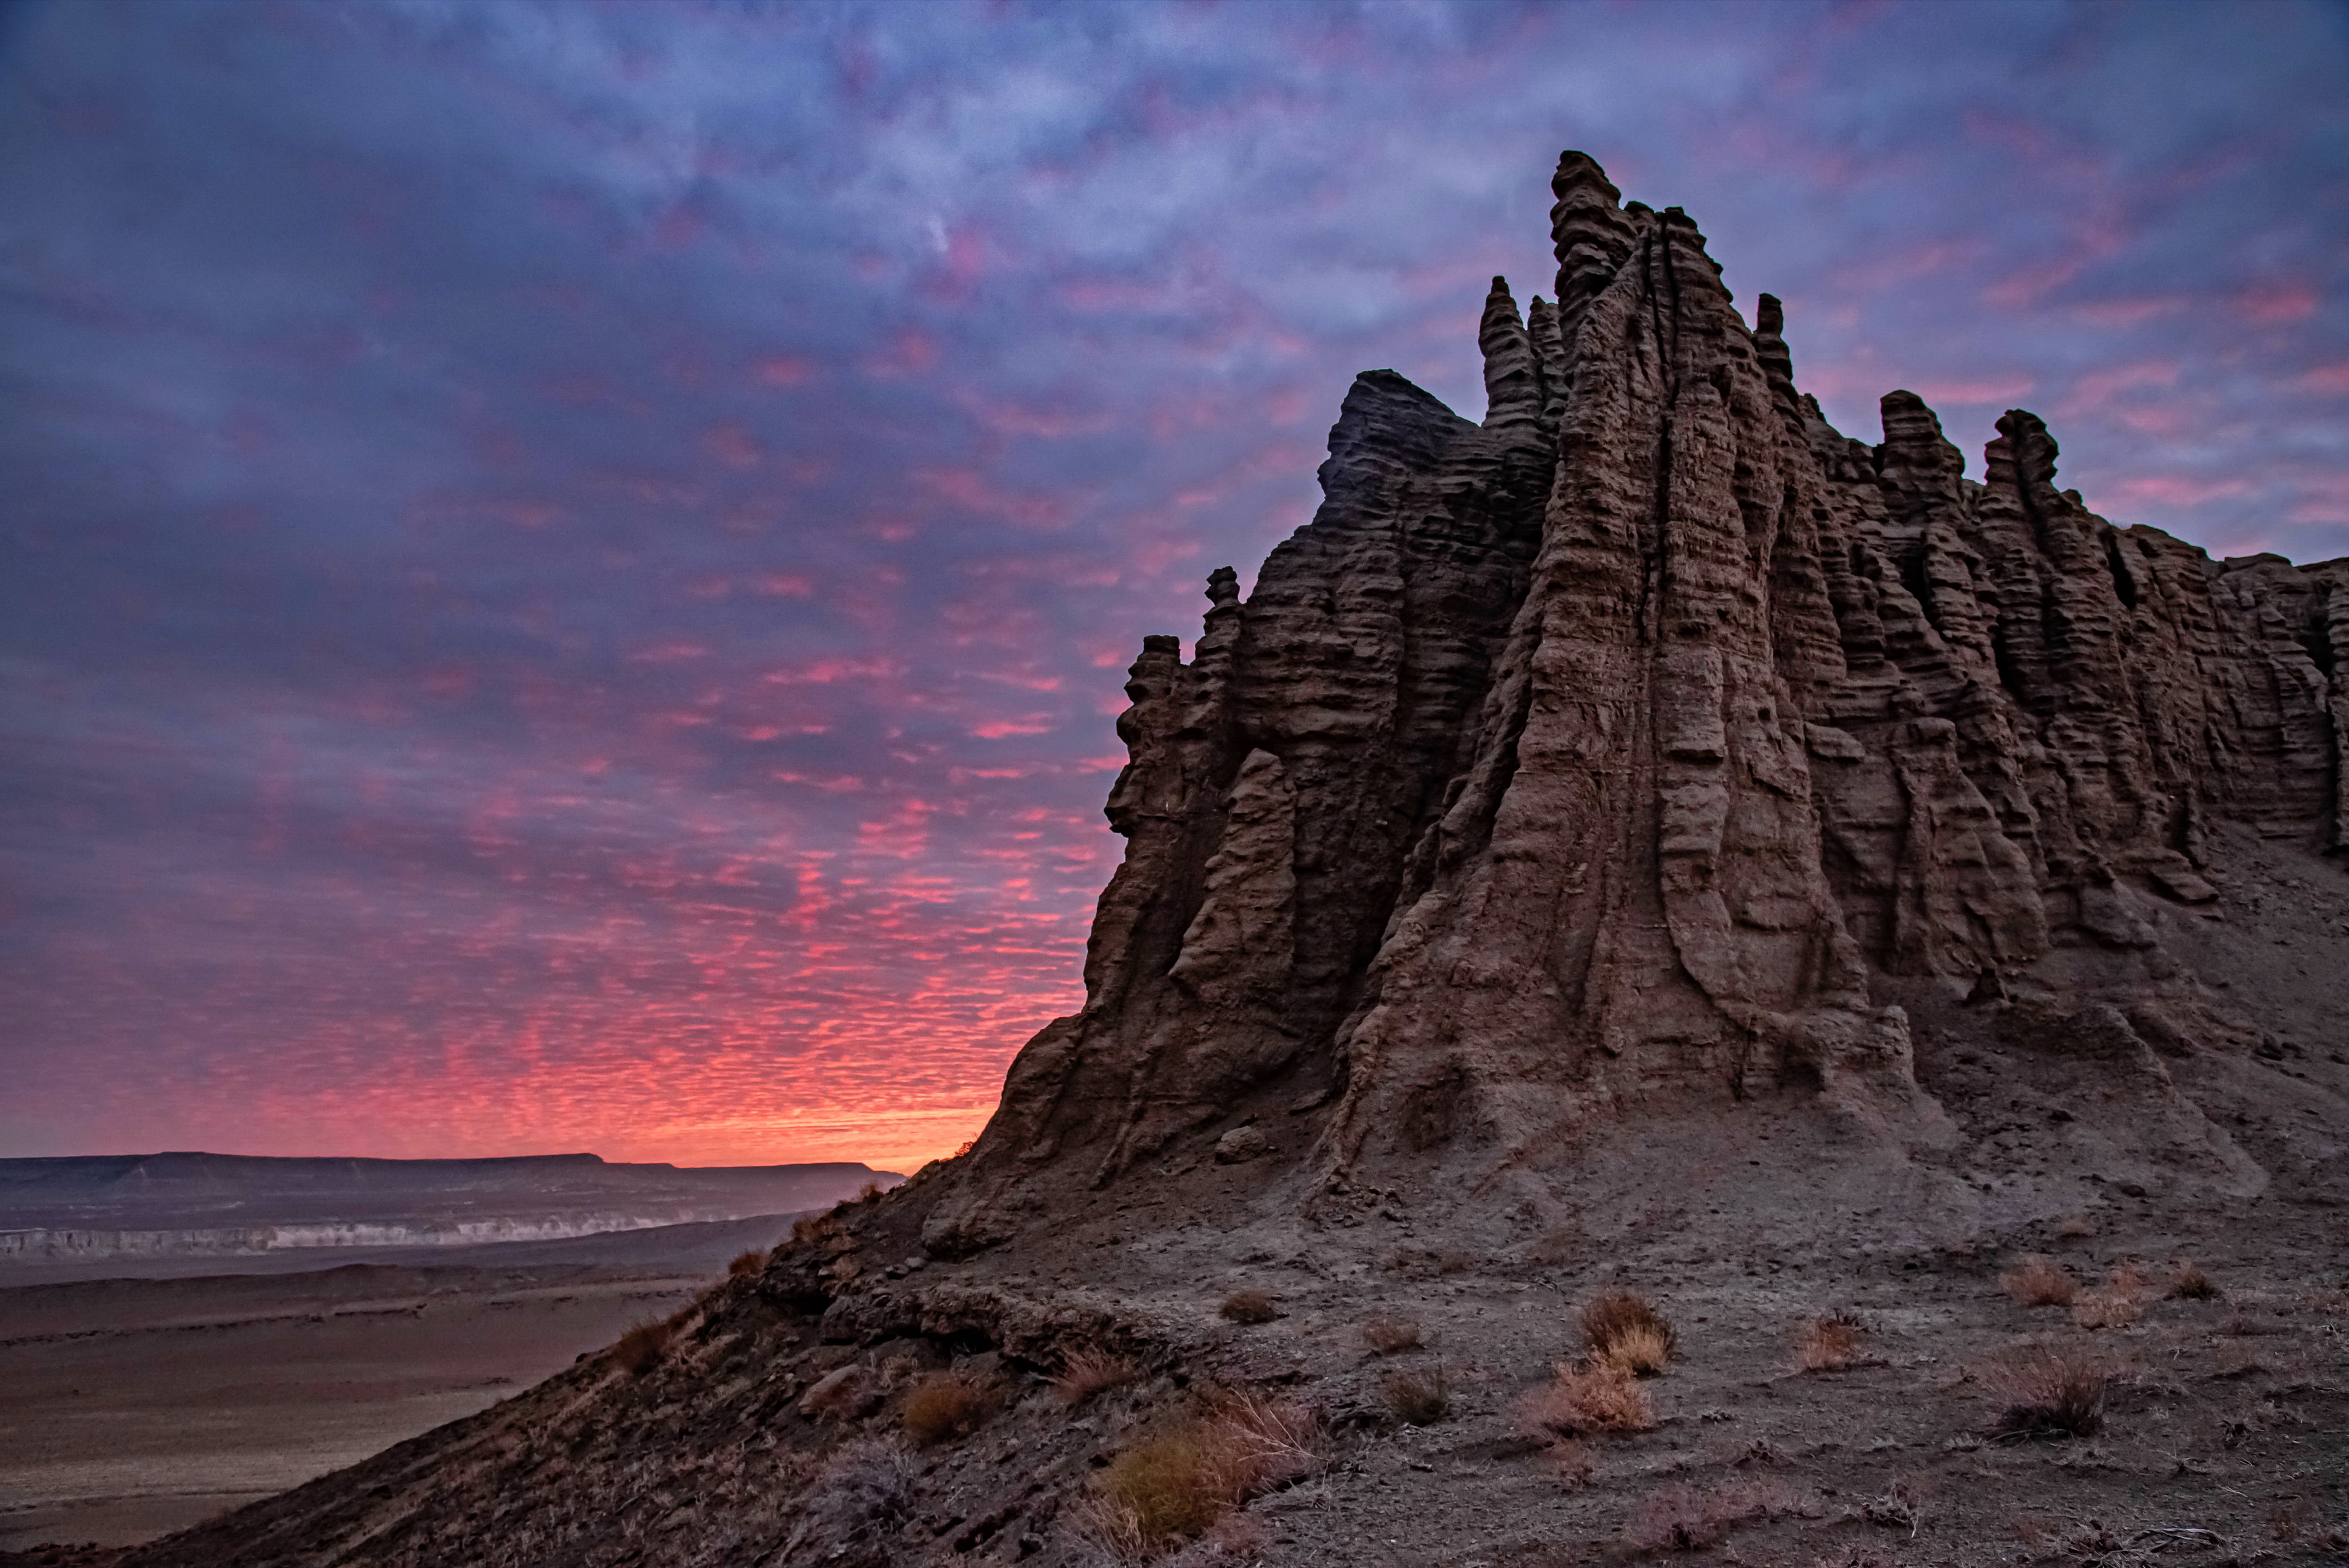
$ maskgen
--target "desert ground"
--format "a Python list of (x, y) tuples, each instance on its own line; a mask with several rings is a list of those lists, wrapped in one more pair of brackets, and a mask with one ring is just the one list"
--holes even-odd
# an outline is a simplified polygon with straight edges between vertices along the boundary
[(722, 1275), (732, 1256), (770, 1245), (792, 1222), (785, 1215), (535, 1243), (480, 1246), (285, 1252), (249, 1257), (115, 1258), (0, 1269), (0, 1552), (55, 1542), (122, 1545), (150, 1539), (357, 1461), (430, 1428), (482, 1409), (608, 1344), (632, 1323), (665, 1315)]

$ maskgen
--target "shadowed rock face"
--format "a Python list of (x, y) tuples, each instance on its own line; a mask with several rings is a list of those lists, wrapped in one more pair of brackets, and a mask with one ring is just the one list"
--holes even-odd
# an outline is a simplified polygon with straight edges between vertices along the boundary
[(1918, 995), (1973, 998), (1984, 1033), (2089, 1051), (2163, 1143), (2220, 1185), (2257, 1185), (2261, 1174), (2169, 1085), (2158, 1056), (2251, 1043), (2156, 942), (2149, 903), (2208, 901), (2214, 835), (2243, 831), (2333, 849), (2343, 835), (2336, 664), (2349, 633), (2349, 562), (2298, 568), (2272, 555), (2223, 562), (2150, 528), (2116, 529), (2055, 484), (2057, 444), (2035, 415), (2009, 411), (1975, 483), (1920, 398), (1889, 393), (1880, 446), (1841, 437), (1796, 387), (1777, 302), (1765, 294), (1749, 328), (1686, 215), (1625, 205), (1592, 160), (1569, 151), (1553, 179), (1557, 303), (1518, 307), (1497, 278), (1478, 328), (1490, 407), (1478, 427), (1388, 370), (1358, 377), (1331, 434), (1319, 513), (1268, 558), (1247, 601), (1221, 570), (1192, 663), (1171, 635), (1146, 638), (1118, 728), (1133, 755), (1107, 805), (1129, 848), (1092, 928), (1084, 1011), (1045, 1027), (1013, 1064), (1001, 1107), (925, 1231), (942, 1253), (999, 1239), (1044, 1187), (1101, 1181), (1250, 1115), (1273, 1119), (1323, 1197), (1404, 1171), (1475, 1185), (1547, 1163), (1599, 1118), (1795, 1092), (1895, 1145), (1932, 1147), (1948, 1124), (1915, 1080), (1910, 1013)]

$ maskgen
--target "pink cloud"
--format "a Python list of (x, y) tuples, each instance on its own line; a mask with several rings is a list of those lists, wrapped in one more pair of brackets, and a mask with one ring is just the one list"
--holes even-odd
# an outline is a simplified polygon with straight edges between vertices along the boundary
[(2012, 372), (1968, 377), (1931, 377), (1916, 383), (1914, 390), (1930, 405), (1937, 407), (2000, 404), (2013, 404), (2033, 392), (2036, 382), (2029, 376)]
[(1065, 501), (1050, 492), (1019, 493), (999, 489), (987, 476), (968, 466), (916, 469), (915, 477), (928, 489), (970, 511), (998, 518), (1028, 529), (1049, 530), (1059, 528), (1070, 521), (1071, 510)]
[(2321, 299), (2315, 289), (2302, 282), (2277, 282), (2256, 284), (2241, 292), (2235, 299), (2236, 309), (2247, 321), (2264, 325), (2282, 325), (2306, 319), (2315, 313)]
[(2063, 406), (2063, 412), (2075, 416), (2105, 408), (2121, 392), (2145, 388), (2175, 387), (2181, 366), (2176, 360), (2147, 360), (2084, 373), (2075, 379), (2073, 391)]
[(814, 579), (806, 573), (763, 573), (750, 579), (747, 584), (751, 592), (767, 597), (810, 598), (815, 592)]
[(761, 385), (779, 388), (801, 386), (812, 379), (818, 368), (812, 359), (794, 355), (774, 355), (763, 357), (754, 362), (751, 367), (751, 377)]
[(2138, 325), (2147, 321), (2176, 314), (2185, 308), (2188, 303), (2182, 294), (2117, 299), (2085, 304), (2072, 307), (2070, 314), (2077, 320), (2091, 325), (2122, 328)]
[(2349, 396), (2349, 360), (2313, 368), (2296, 378), (2295, 385), (2306, 390), (2331, 395)]
[(716, 426), (703, 432), (699, 441), (703, 449), (727, 465), (739, 470), (755, 469), (764, 461), (764, 452), (759, 444), (739, 425), (728, 423)]
[(904, 674), (905, 666), (901, 661), (879, 655), (867, 657), (831, 657), (802, 665), (781, 668), (768, 672), (761, 678), (768, 684), (785, 686), (826, 685), (850, 679), (887, 678)]
[(2193, 507), (2216, 500), (2248, 493), (2254, 488), (2248, 480), (2202, 480), (2190, 476), (2171, 474), (2148, 476), (2121, 480), (2109, 488), (2111, 492), (2125, 500), (2171, 507)]
[(689, 661), (709, 656), (712, 651), (707, 645), (685, 640), (670, 640), (652, 644), (634, 651), (627, 655), (631, 663), (665, 664)]

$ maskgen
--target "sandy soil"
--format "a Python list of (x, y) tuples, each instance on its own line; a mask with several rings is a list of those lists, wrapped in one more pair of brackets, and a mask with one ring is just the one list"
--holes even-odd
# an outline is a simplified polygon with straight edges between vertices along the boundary
[(283, 1254), (250, 1260), (264, 1272), (223, 1276), (224, 1259), (142, 1261), (150, 1274), (207, 1268), (210, 1278), (72, 1279), (90, 1267), (19, 1268), (0, 1275), (0, 1552), (55, 1541), (122, 1544), (150, 1539), (363, 1459), (391, 1444), (493, 1404), (610, 1342), (631, 1323), (668, 1313), (723, 1272), (728, 1257), (770, 1241), (789, 1221), (771, 1218), (540, 1243), (421, 1250), (288, 1273)]

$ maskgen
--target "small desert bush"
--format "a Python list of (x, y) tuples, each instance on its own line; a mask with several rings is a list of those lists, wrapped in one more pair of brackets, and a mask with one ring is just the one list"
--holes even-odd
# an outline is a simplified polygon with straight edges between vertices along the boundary
[(1449, 1388), (1441, 1367), (1430, 1372), (1393, 1374), (1381, 1381), (1381, 1395), (1392, 1415), (1409, 1425), (1423, 1428), (1444, 1420), (1450, 1412)]
[(2077, 1297), (2079, 1287), (2075, 1280), (2059, 1264), (2043, 1254), (2030, 1254), (2022, 1259), (2015, 1267), (2000, 1275), (2000, 1284), (2013, 1300), (2027, 1306), (2067, 1306)]
[(1065, 1354), (1061, 1371), (1051, 1379), (1055, 1391), (1064, 1404), (1073, 1408), (1101, 1392), (1131, 1381), (1137, 1374), (1132, 1363), (1123, 1357), (1088, 1347), (1080, 1347)]
[(802, 1400), (801, 1409), (811, 1417), (837, 1420), (854, 1419), (868, 1413), (880, 1398), (874, 1372), (867, 1367), (853, 1365), (817, 1380)]
[(1559, 1363), (1553, 1380), (1521, 1396), (1515, 1408), (1516, 1423), (1524, 1435), (1544, 1440), (1560, 1437), (1647, 1430), (1656, 1424), (1648, 1396), (1632, 1374), (1609, 1362), (1594, 1361), (1583, 1367)]
[(1278, 1315), (1272, 1297), (1261, 1290), (1245, 1289), (1231, 1294), (1223, 1302), (1219, 1309), (1221, 1316), (1233, 1322), (1245, 1325), (1261, 1325), (1274, 1321)]
[(1592, 1299), (1581, 1311), (1580, 1326), (1592, 1359), (1611, 1363), (1630, 1375), (1660, 1373), (1676, 1350), (1676, 1334), (1669, 1321), (1645, 1298), (1627, 1292), (1607, 1292)]
[(846, 1442), (823, 1464), (809, 1490), (800, 1520), (785, 1545), (786, 1556), (809, 1547), (805, 1560), (813, 1561), (843, 1556), (856, 1544), (887, 1541), (898, 1534), (910, 1513), (915, 1470), (908, 1454), (893, 1443), (868, 1438)]
[(916, 1385), (907, 1395), (900, 1418), (905, 1432), (919, 1445), (928, 1447), (970, 1436), (1001, 1407), (1001, 1391), (996, 1381), (957, 1370), (933, 1375)]
[(885, 1194), (885, 1191), (878, 1183), (867, 1182), (860, 1189), (855, 1201), (858, 1205), (868, 1205), (877, 1202)]
[(1648, 1326), (1635, 1326), (1623, 1331), (1609, 1346), (1605, 1358), (1609, 1365), (1638, 1377), (1661, 1375), (1667, 1366), (1674, 1347), (1674, 1340), (1668, 1329), (1661, 1332)]
[(760, 1250), (749, 1250), (739, 1254), (730, 1262), (728, 1272), (729, 1277), (740, 1277), (758, 1273), (766, 1264), (768, 1253)]
[(642, 1376), (659, 1363), (675, 1332), (676, 1325), (672, 1318), (638, 1323), (626, 1331), (615, 1346), (614, 1360), (630, 1375)]
[(1243, 1394), (1226, 1394), (1208, 1399), (1195, 1413), (1124, 1450), (1099, 1474), (1096, 1494), (1080, 1515), (1081, 1529), (1116, 1554), (1138, 1558), (1199, 1536), (1247, 1499), (1309, 1472), (1319, 1462), (1319, 1421), (1302, 1407)]
[(829, 1214), (803, 1216), (793, 1222), (791, 1237), (792, 1243), (804, 1245), (821, 1243), (840, 1233), (842, 1228), (838, 1221)]
[(2000, 1378), (2010, 1398), (1993, 1426), (1993, 1435), (2006, 1442), (2046, 1438), (2091, 1437), (2102, 1429), (2105, 1400), (2111, 1377), (2101, 1367), (2083, 1357), (2044, 1351)]
[(2116, 1291), (2098, 1291), (2081, 1295), (2074, 1303), (2071, 1309), (2074, 1321), (2080, 1328), (2093, 1330), (2127, 1326), (2137, 1322), (2142, 1315), (2142, 1306), (2136, 1296)]
[(1796, 1363), (1798, 1369), (1806, 1372), (1839, 1371), (1857, 1366), (1862, 1359), (1865, 1331), (1859, 1323), (1851, 1317), (1838, 1314), (1816, 1318), (1806, 1325), (1797, 1344)]
[(2199, 1264), (2190, 1261), (2179, 1263), (2167, 1294), (2172, 1299), (2197, 1300), (2213, 1300), (2220, 1298), (2222, 1293), (2211, 1277)]
[(1364, 1340), (1371, 1350), (1381, 1356), (1391, 1356), (1421, 1348), (1423, 1342), (1423, 1330), (1419, 1324), (1411, 1320), (1390, 1316), (1380, 1316), (1369, 1320), (1363, 1326)]
[(1651, 1495), (1635, 1512), (1626, 1535), (1630, 1545), (1641, 1551), (1701, 1551), (1718, 1543), (1737, 1524), (1802, 1514), (1806, 1510), (1804, 1496), (1779, 1482), (1763, 1480), (1727, 1482), (1699, 1492), (1686, 1486), (1675, 1486)]

